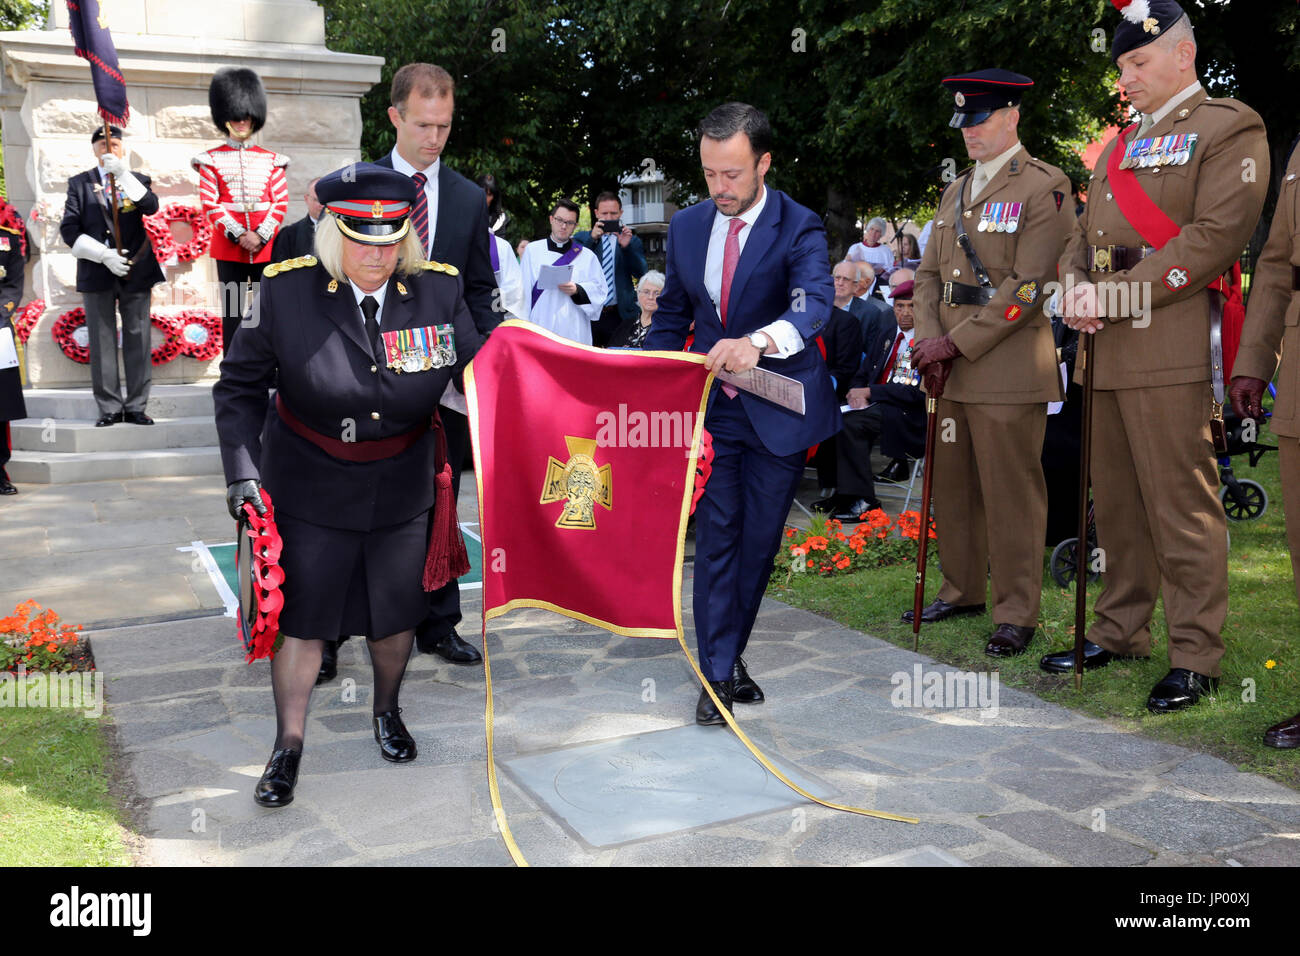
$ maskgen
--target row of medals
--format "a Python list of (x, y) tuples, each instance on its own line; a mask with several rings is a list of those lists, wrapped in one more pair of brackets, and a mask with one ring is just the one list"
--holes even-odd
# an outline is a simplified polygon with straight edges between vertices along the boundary
[(1197, 139), (1197, 134), (1191, 133), (1137, 141), (1128, 145), (1123, 158), (1119, 164), (1119, 169), (1142, 168), (1185, 164), (1189, 161)]
[[(983, 215), (976, 228), (980, 232), (1003, 232), (1014, 233), (1018, 230), (1019, 209), (1012, 212), (1008, 212), (1005, 218), (995, 221), (992, 213)], [(1019, 207), (1019, 204), (1008, 204), (1008, 206), (1014, 205)]]

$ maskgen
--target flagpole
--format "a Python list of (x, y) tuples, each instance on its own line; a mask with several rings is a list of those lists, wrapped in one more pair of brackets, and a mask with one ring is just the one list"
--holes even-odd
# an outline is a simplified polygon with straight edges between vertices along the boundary
[(1086, 626), (1087, 586), (1089, 558), (1087, 532), (1091, 458), (1092, 454), (1092, 431), (1094, 392), (1094, 364), (1090, 357), (1093, 334), (1081, 330), (1078, 334), (1077, 362), (1081, 363), (1084, 374), (1080, 450), (1077, 539), (1075, 557), (1076, 586), (1074, 660), (1074, 681), (1076, 692), (1082, 689), (1084, 661), (1084, 646)]
[[(116, 251), (125, 258), (126, 252), (121, 246), (121, 235), (115, 178), (113, 174), (109, 172), (108, 179), (109, 195), (108, 193), (109, 204), (112, 210), (113, 226), (113, 238)], [(109, 121), (105, 118), (103, 123), (105, 142), (108, 151), (112, 152), (112, 142), (111, 127)]]
[(920, 518), (918, 529), (918, 549), (914, 589), (913, 616), (914, 652), (919, 650), (919, 635), (925, 586), (930, 518), (937, 414), (937, 399), (933, 396), (927, 396), (927, 432)]

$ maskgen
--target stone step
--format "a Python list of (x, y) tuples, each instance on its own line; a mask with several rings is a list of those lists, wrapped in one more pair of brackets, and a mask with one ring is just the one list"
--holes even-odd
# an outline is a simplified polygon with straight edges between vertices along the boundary
[(26, 419), (11, 424), (13, 449), (21, 451), (63, 453), (110, 452), (188, 448), (216, 445), (218, 441), (214, 418), (210, 415), (167, 419), (156, 417), (154, 426), (141, 426), (125, 423), (99, 428), (90, 420), (71, 421)]
[[(24, 397), (29, 418), (41, 421), (46, 419), (63, 420), (96, 420), (100, 415), (90, 387), (51, 389), (24, 389)], [(172, 419), (213, 416), (212, 381), (179, 385), (155, 385), (151, 388), (149, 401), (146, 410), (151, 417)]]
[[(6, 467), (11, 480), (16, 484), (62, 484), (147, 477), (164, 477), (188, 475), (222, 475), (222, 468), (219, 448), (215, 445), (183, 448), (128, 450), (112, 452), (82, 452), (16, 451)], [(108, 431), (120, 428), (142, 428), (138, 426), (114, 425)]]

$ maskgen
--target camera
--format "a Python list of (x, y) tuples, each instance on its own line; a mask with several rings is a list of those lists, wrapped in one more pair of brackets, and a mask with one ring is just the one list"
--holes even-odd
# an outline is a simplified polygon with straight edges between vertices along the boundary
[(599, 220), (604, 233), (616, 235), (620, 233), (623, 227), (621, 220)]

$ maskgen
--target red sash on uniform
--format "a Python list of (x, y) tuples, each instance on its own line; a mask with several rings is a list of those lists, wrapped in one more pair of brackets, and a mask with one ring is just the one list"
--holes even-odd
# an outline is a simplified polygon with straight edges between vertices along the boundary
[[(1181, 228), (1166, 215), (1144, 190), (1132, 168), (1120, 169), (1119, 164), (1125, 140), (1138, 124), (1132, 124), (1118, 135), (1107, 160), (1107, 177), (1116, 202), (1125, 218), (1139, 233), (1147, 244), (1158, 249), (1181, 233)], [(1225, 368), (1232, 369), (1242, 336), (1245, 314), (1239, 261), (1234, 260), (1231, 270), (1208, 284), (1206, 288), (1224, 295), (1222, 334)]]

